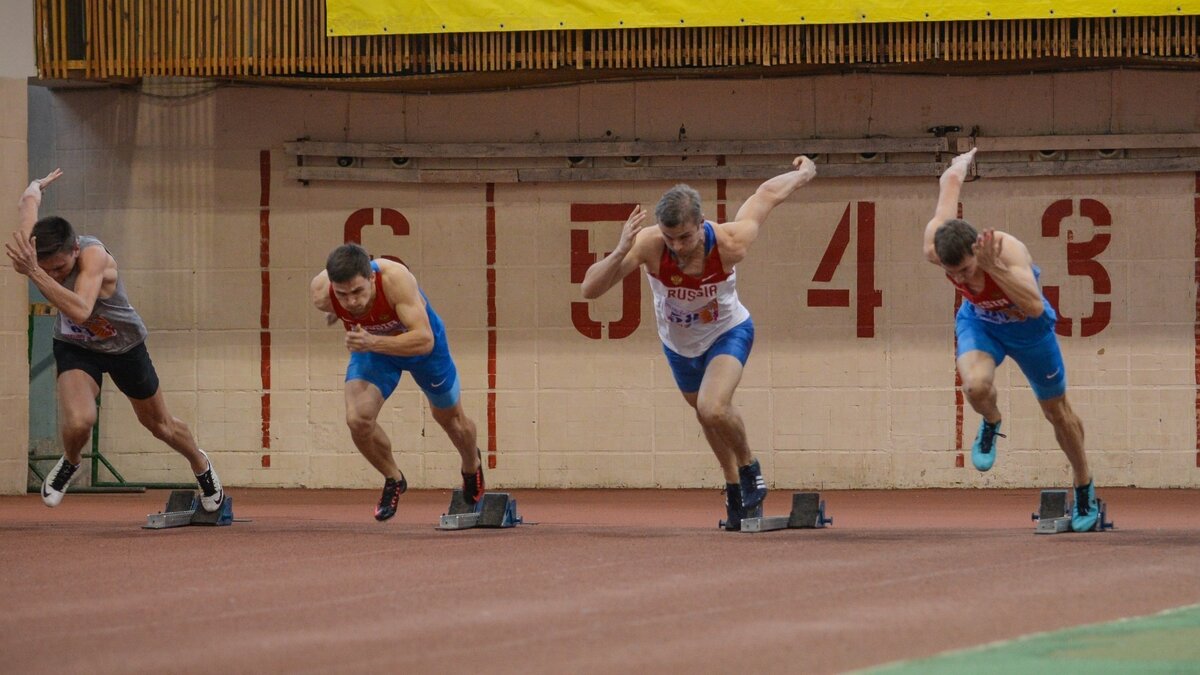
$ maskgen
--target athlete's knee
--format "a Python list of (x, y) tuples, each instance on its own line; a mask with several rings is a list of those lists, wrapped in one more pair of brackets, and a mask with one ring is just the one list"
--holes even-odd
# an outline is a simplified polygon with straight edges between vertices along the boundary
[(701, 424), (707, 427), (718, 426), (727, 423), (732, 415), (732, 407), (730, 403), (723, 401), (715, 400), (717, 401), (701, 400), (696, 404), (696, 414)]
[(376, 424), (375, 418), (370, 416), (365, 415), (353, 410), (347, 410), (346, 422), (351, 434), (356, 437), (368, 436), (374, 431)]
[(85, 434), (90, 434), (97, 420), (97, 413), (94, 411), (73, 411), (63, 410), (60, 419), (60, 423), (62, 430), (65, 435), (73, 436)]
[(963, 379), (962, 387), (963, 393), (969, 400), (978, 401), (986, 399), (991, 393), (993, 385), (990, 379), (969, 376)]
[(1043, 402), (1042, 409), (1044, 415), (1048, 422), (1056, 428), (1071, 425), (1078, 424), (1078, 419), (1071, 408), (1067, 403), (1065, 399), (1059, 399), (1052, 402)]
[(166, 421), (156, 421), (143, 424), (152, 434), (155, 438), (161, 441), (166, 441), (174, 437), (175, 426), (168, 420)]

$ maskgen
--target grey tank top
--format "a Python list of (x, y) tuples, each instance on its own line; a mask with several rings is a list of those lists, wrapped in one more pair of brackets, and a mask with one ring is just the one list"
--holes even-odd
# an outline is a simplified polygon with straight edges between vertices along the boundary
[[(114, 292), (109, 298), (97, 298), (91, 315), (82, 325), (75, 323), (60, 311), (53, 333), (54, 338), (92, 351), (109, 354), (122, 354), (142, 343), (148, 335), (148, 331), (142, 319), (129, 302), (119, 275)], [(83, 235), (78, 237), (80, 251), (93, 246), (104, 246), (96, 237)], [(79, 271), (77, 266), (63, 282), (63, 286), (74, 291)]]

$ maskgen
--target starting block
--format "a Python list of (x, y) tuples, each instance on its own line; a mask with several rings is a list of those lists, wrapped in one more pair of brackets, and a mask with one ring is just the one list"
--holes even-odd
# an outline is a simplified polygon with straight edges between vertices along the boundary
[[(753, 533), (787, 529), (819, 529), (833, 524), (833, 518), (825, 516), (825, 501), (820, 499), (819, 493), (798, 492), (792, 494), (792, 506), (790, 514), (785, 516), (763, 516), (762, 505), (757, 506), (744, 516), (741, 521), (740, 531)], [(725, 522), (720, 520), (719, 526), (725, 529)]]
[[(1072, 503), (1070, 499), (1068, 490), (1042, 490), (1040, 498), (1039, 512), (1031, 514), (1032, 520), (1036, 523), (1035, 534), (1056, 534), (1072, 531), (1071, 524)], [(1106, 506), (1102, 499), (1097, 499), (1099, 515), (1095, 525), (1091, 531), (1101, 532), (1106, 529), (1112, 529), (1114, 525), (1113, 521), (1108, 521)]]
[(437, 529), (444, 530), (459, 530), (477, 527), (486, 528), (509, 528), (523, 523), (523, 518), (517, 514), (516, 500), (507, 493), (485, 492), (482, 498), (473, 506), (466, 503), (461, 489), (454, 489), (448, 513), (442, 515)]
[(223, 503), (217, 511), (207, 512), (200, 506), (199, 493), (189, 490), (172, 490), (163, 512), (148, 515), (143, 529), (164, 529), (192, 525), (228, 526), (233, 523), (232, 497), (226, 494)]

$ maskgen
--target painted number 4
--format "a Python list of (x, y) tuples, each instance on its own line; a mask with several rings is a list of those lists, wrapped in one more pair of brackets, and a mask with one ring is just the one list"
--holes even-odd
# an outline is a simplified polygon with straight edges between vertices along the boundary
[[(857, 290), (855, 295), (857, 338), (870, 338), (875, 336), (875, 309), (882, 306), (882, 291), (875, 288), (874, 260), (875, 256), (875, 204), (871, 202), (857, 202), (857, 220), (856, 272)], [(848, 204), (826, 249), (812, 281), (823, 284), (831, 283), (849, 245), (851, 237), (851, 213), (853, 204)], [(809, 307), (851, 307), (851, 292), (847, 289), (813, 288), (808, 290), (807, 303)]]

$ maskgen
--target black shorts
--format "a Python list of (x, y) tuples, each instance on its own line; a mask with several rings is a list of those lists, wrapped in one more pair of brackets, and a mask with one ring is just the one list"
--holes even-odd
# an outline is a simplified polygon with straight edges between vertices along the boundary
[(142, 400), (152, 397), (159, 390), (159, 380), (145, 344), (141, 343), (122, 354), (108, 354), (93, 351), (56, 339), (52, 343), (58, 374), (71, 370), (82, 370), (92, 377), (98, 386), (102, 386), (102, 374), (108, 372), (114, 383), (121, 392), (131, 399)]

